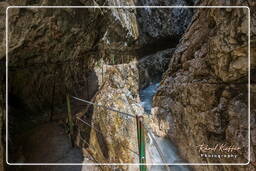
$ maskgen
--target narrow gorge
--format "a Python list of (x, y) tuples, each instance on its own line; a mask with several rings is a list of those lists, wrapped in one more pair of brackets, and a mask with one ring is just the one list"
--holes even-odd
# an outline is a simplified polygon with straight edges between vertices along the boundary
[[(216, 171), (239, 171), (256, 170), (256, 88), (255, 84), (256, 72), (256, 3), (252, 1), (238, 1), (218, 2), (211, 0), (169, 0), (165, 1), (149, 0), (94, 0), (90, 1), (82, 0), (42, 0), (30, 1), (9, 0), (0, 2), (0, 35), (2, 39), (0, 46), (1, 83), (0, 88), (0, 124), (1, 136), (0, 157), (3, 161), (0, 165), (0, 170), (21, 171), (100, 171), (125, 170), (134, 171), (141, 170), (140, 161), (145, 160), (147, 170), (154, 171)], [(138, 116), (143, 116), (145, 158), (141, 159), (142, 147), (139, 142), (138, 123)], [(8, 7), (8, 56), (6, 56), (5, 23), (5, 13), (8, 6), (23, 6), (22, 8)], [(194, 6), (236, 6), (239, 8), (192, 8)], [(74, 8), (63, 7), (59, 8), (29, 8), (24, 6), (74, 6)], [(163, 8), (128, 7), (127, 6), (166, 6)], [(24, 166), (24, 163), (45, 163), (46, 165)], [(98, 8), (82, 8), (77, 6), (98, 6)], [(5, 164), (5, 160), (11, 163), (20, 163), (16, 166)], [(6, 95), (8, 99), (8, 115), (6, 111)], [(192, 163), (213, 164), (201, 166)], [(180, 8), (176, 6), (190, 6), (191, 8)], [(48, 163), (65, 165), (47, 165)], [(117, 6), (110, 8), (101, 6)]]

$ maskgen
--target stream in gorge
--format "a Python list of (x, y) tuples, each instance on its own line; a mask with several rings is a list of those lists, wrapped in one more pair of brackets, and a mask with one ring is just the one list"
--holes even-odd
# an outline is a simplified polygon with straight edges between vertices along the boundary
[[(177, 155), (177, 150), (175, 146), (173, 145), (171, 141), (166, 138), (163, 138), (156, 136), (151, 132), (151, 134), (154, 138), (160, 149), (163, 155), (164, 159), (168, 163), (183, 163), (182, 159)], [(152, 83), (148, 86), (140, 91), (141, 104), (148, 115), (151, 115), (152, 102), (154, 94), (157, 92), (157, 88), (159, 87), (160, 83), (158, 82), (156, 83)], [(149, 144), (146, 145), (146, 149), (148, 150), (149, 156), (151, 163), (165, 163), (160, 156), (153, 142), (152, 138), (150, 138)], [(177, 171), (187, 171), (191, 170), (188, 167), (180, 165), (176, 165), (178, 166), (168, 166), (171, 168), (168, 170)], [(167, 170), (166, 166), (161, 166), (153, 165), (150, 170), (152, 171), (156, 171)]]

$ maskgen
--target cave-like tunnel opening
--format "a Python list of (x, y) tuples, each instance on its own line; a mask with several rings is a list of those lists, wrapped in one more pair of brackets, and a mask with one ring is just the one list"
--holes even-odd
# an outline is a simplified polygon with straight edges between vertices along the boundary
[[(49, 152), (44, 155), (49, 155), (50, 150), (55, 151), (55, 153), (63, 153), (64, 154), (65, 150), (69, 150), (70, 140), (68, 139), (67, 106), (66, 96), (70, 94), (90, 101), (98, 89), (98, 80), (97, 76), (93, 70), (89, 70), (87, 66), (83, 63), (77, 62), (76, 72), (74, 69), (74, 63), (54, 64), (45, 64), (39, 67), (32, 67), (22, 68), (9, 66), (8, 93), (8, 125), (9, 161), (14, 163), (25, 162), (30, 163), (44, 161), (40, 156), (36, 156), (40, 148)], [(86, 104), (75, 102), (71, 99), (72, 110), (72, 114), (77, 112), (86, 107)], [(59, 152), (54, 149), (52, 149), (48, 146), (56, 146), (51, 148), (57, 148), (56, 143), (62, 139), (68, 142), (58, 145), (63, 146), (63, 152)], [(46, 137), (54, 137), (48, 139), (49, 144), (44, 141)], [(57, 162), (52, 159), (50, 162)], [(23, 161), (25, 157), (27, 161)], [(74, 161), (78, 163), (82, 161)], [(49, 158), (45, 161), (47, 162)]]

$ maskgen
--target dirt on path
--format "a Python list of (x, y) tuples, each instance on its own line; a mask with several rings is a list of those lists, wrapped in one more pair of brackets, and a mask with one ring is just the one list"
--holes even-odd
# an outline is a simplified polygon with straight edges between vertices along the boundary
[[(73, 148), (69, 137), (65, 130), (65, 127), (61, 124), (57, 122), (50, 122), (41, 125), (30, 131), (28, 135), (24, 137), (22, 141), (21, 148), (22, 153), (21, 160), (26, 163), (83, 163), (83, 156), (81, 151), (78, 147)], [(74, 165), (68, 165), (70, 166), (64, 165), (66, 166), (16, 166), (10, 167), (10, 171), (81, 171), (82, 167)]]

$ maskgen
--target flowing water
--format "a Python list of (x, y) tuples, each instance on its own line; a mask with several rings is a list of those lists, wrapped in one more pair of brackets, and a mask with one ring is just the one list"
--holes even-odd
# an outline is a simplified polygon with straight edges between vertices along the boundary
[(141, 100), (141, 104), (143, 107), (145, 111), (145, 112), (150, 113), (151, 113), (152, 103), (152, 99), (157, 90), (157, 89), (160, 84), (158, 83), (155, 83), (151, 84), (147, 87), (141, 90), (140, 95)]
[[(148, 159), (150, 160), (150, 163), (166, 163), (164, 162), (171, 163), (181, 163), (183, 162), (181, 158), (177, 155), (177, 150), (175, 146), (173, 145), (171, 141), (166, 138), (156, 136), (151, 132), (152, 137), (149, 135), (150, 140), (146, 147), (148, 155)], [(154, 95), (157, 91), (158, 86), (159, 88), (159, 83), (153, 83), (148, 86), (140, 91), (141, 104), (144, 108), (145, 112), (150, 114), (151, 112), (152, 104), (152, 100)], [(150, 168), (151, 171), (171, 170), (174, 171), (187, 171), (191, 170), (188, 167), (180, 165), (174, 166), (167, 166), (169, 167), (163, 166), (159, 166), (155, 165)], [(162, 158), (154, 144), (154, 139), (160, 149), (161, 153), (162, 151), (163, 158)]]

